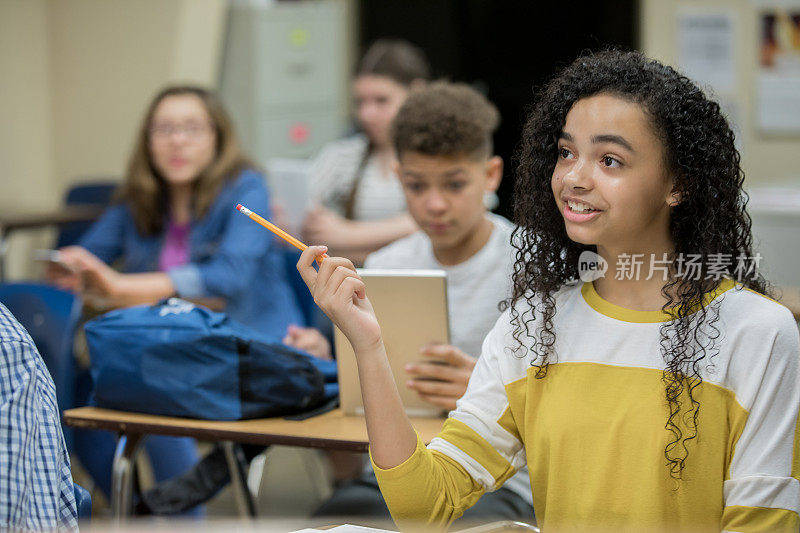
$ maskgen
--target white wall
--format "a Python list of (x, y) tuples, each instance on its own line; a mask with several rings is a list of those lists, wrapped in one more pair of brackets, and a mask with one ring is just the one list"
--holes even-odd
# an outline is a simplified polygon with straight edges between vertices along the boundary
[(757, 64), (758, 34), (757, 16), (759, 3), (752, 0), (641, 0), (641, 48), (645, 54), (675, 66), (678, 58), (678, 48), (676, 40), (676, 14), (682, 9), (696, 10), (711, 9), (723, 9), (733, 14), (735, 22), (736, 89), (733, 96), (739, 108), (739, 120), (741, 128), (742, 163), (746, 174), (746, 187), (772, 183), (791, 183), (800, 185), (800, 135), (779, 137), (763, 135), (755, 127), (755, 88)]
[(55, 0), (51, 3), (52, 49), (55, 94), (54, 101), (55, 155), (54, 159), (55, 183), (63, 189), (82, 176), (121, 176), (144, 109), (155, 92), (170, 82), (194, 82), (215, 87), (219, 65), (219, 54), (226, 4), (223, 0), (72, 0), (68, 2)]
[[(224, 0), (0, 0), (0, 124), (0, 162), (0, 209), (5, 213), (34, 208), (52, 208), (59, 205), (64, 191), (77, 180), (95, 176), (121, 177), (140, 118), (151, 96), (163, 85), (175, 82), (195, 82), (216, 88), (227, 4)], [(15, 234), (8, 246), (8, 278), (30, 277), (32, 248), (52, 245), (52, 232), (25, 232)]]
[(18, 207), (26, 208), (39, 204), (52, 205), (53, 201), (48, 193), (53, 173), (52, 90), (52, 72), (50, 59), (49, 4), (48, 0), (5, 0), (0, 3), (0, 84), (0, 159), (0, 210)]
[[(766, 136), (755, 128), (755, 91), (759, 32), (758, 23), (758, 11), (764, 3), (751, 0), (642, 0), (642, 49), (646, 54), (675, 65), (678, 53), (676, 38), (676, 15), (682, 8), (692, 12), (707, 10), (726, 10), (733, 14), (735, 25), (736, 86), (732, 96), (739, 109), (739, 123), (741, 127), (742, 165), (746, 174), (745, 187), (750, 189), (776, 185), (800, 190), (800, 136)], [(777, 211), (766, 206), (755, 197), (748, 210), (753, 220), (754, 249), (763, 256), (760, 268), (770, 281), (786, 287), (800, 287), (800, 271), (797, 267), (800, 262), (800, 206)], [(783, 2), (800, 8), (800, 2), (794, 0)], [(799, 191), (791, 196), (800, 197)]]

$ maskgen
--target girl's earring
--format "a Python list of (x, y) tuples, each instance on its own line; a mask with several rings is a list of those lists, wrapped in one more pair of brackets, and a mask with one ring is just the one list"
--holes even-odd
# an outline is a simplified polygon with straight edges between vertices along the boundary
[(491, 211), (498, 207), (499, 203), (499, 199), (496, 193), (490, 191), (486, 191), (483, 195), (483, 203), (487, 210)]

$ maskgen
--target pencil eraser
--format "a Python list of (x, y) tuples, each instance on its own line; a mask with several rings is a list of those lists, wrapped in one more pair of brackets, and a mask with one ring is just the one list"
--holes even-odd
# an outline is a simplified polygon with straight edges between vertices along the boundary
[(236, 207), (237, 210), (241, 211), (241, 210), (243, 206), (241, 204), (237, 204)]

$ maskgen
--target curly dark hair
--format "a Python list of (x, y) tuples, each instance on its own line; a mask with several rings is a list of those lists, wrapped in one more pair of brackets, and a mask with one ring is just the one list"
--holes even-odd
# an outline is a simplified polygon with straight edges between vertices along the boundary
[[(687, 443), (698, 436), (697, 422), (700, 406), (694, 394), (701, 382), (700, 365), (712, 365), (719, 330), (716, 326), (719, 314), (718, 305), (698, 307), (705, 294), (719, 286), (708, 266), (713, 254), (728, 254), (728, 258), (752, 257), (751, 220), (745, 209), (748, 198), (742, 189), (744, 176), (732, 132), (717, 103), (709, 99), (698, 86), (672, 68), (639, 53), (613, 50), (583, 54), (541, 89), (529, 115), (516, 156), (518, 168), (515, 186), (514, 211), (517, 228), (512, 239), (516, 250), (511, 313), (517, 356), (532, 355), (537, 378), (545, 378), (549, 361), (554, 361), (556, 292), (566, 284), (578, 280), (578, 258), (584, 250), (596, 251), (596, 247), (570, 241), (551, 189), (551, 178), (558, 158), (558, 140), (571, 107), (580, 99), (606, 93), (641, 106), (664, 147), (666, 168), (673, 174), (681, 202), (672, 209), (669, 231), (675, 246), (672, 269), (679, 254), (699, 254), (702, 258), (699, 280), (672, 275), (661, 290), (667, 301), (662, 308), (671, 318), (660, 329), (662, 355), (665, 365), (662, 377), (668, 409), (665, 429), (672, 434), (664, 452), (670, 475), (681, 479), (688, 455)], [(738, 284), (765, 294), (770, 290), (762, 274), (738, 270), (730, 275)], [(521, 300), (526, 302), (525, 311), (518, 310)], [(538, 315), (536, 331), (529, 331)], [(523, 335), (532, 341), (527, 349)]]
[(491, 156), (493, 150), (492, 136), (499, 124), (500, 117), (497, 108), (480, 93), (465, 84), (440, 81), (430, 84), (424, 88), (412, 91), (398, 112), (392, 124), (391, 131), (394, 146), (399, 158), (406, 150), (434, 156), (444, 155)]

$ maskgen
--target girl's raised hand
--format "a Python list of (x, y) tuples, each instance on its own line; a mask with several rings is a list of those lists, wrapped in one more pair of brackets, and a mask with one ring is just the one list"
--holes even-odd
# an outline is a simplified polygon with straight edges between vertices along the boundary
[(326, 257), (321, 263), (318, 271), (313, 266), (316, 258), (322, 256), (328, 249), (324, 246), (310, 246), (302, 253), (297, 265), (298, 271), (314, 297), (315, 302), (346, 336), (352, 345), (356, 354), (379, 347), (382, 341), (380, 328), (371, 304), (366, 297), (365, 284), (358, 275), (354, 266), (349, 259), (338, 257)]

